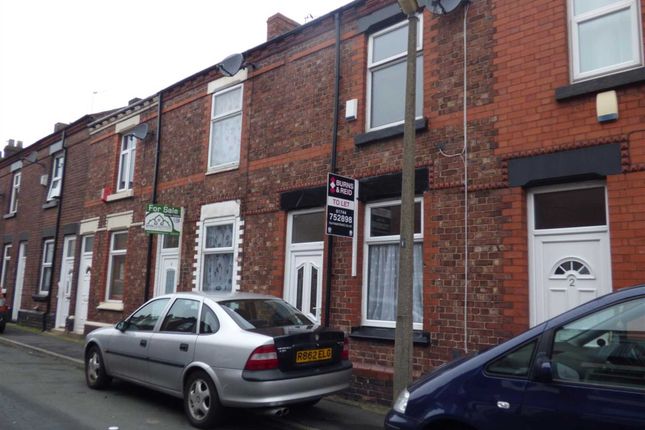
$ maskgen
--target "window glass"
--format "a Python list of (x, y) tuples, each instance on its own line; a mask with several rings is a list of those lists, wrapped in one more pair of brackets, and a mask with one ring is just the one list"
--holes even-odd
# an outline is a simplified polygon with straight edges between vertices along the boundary
[(600, 385), (633, 387), (645, 390), (645, 319), (645, 298), (639, 298), (612, 306), (594, 313), (564, 326), (555, 332), (552, 356), (552, 364), (554, 371), (554, 379), (570, 382), (577, 382)]
[(113, 250), (126, 250), (127, 248), (127, 237), (128, 237), (127, 233), (118, 233), (113, 235), (114, 239), (113, 240)]
[(208, 226), (206, 229), (206, 248), (220, 248), (231, 247), (233, 244), (233, 224), (224, 224), (226, 225)]
[(204, 256), (204, 268), (203, 283), (202, 287), (203, 291), (216, 292), (232, 291), (233, 265), (233, 253), (213, 254), (208, 254)]
[(163, 240), (162, 247), (164, 249), (171, 249), (178, 248), (179, 246), (179, 235), (173, 235), (166, 234), (162, 235)]
[(215, 95), (214, 100), (214, 116), (216, 117), (240, 110), (242, 106), (241, 105), (242, 100), (241, 98), (242, 88), (238, 87), (232, 90), (220, 93)]
[(128, 321), (128, 330), (147, 331), (152, 331), (161, 315), (162, 312), (169, 300), (167, 297), (150, 302), (133, 314)]
[(191, 333), (195, 333), (197, 326), (197, 320), (199, 309), (199, 302), (195, 300), (185, 299), (177, 299), (173, 304), (164, 319), (160, 331), (170, 332)]
[(133, 182), (136, 153), (136, 138), (132, 135), (127, 135), (122, 137), (119, 161), (119, 173), (118, 178), (117, 191), (124, 191), (132, 188)]
[(388, 32), (375, 36), (373, 42), (372, 62), (375, 63), (388, 58), (407, 52), (407, 44), (408, 26), (405, 25)]
[(212, 126), (213, 144), (210, 159), (210, 165), (213, 166), (236, 162), (239, 161), (242, 114), (214, 122)]
[(633, 54), (631, 21), (632, 13), (627, 9), (584, 22), (579, 25), (580, 63), (580, 70), (582, 73), (631, 61)]
[(84, 253), (92, 253), (93, 251), (94, 236), (86, 236), (84, 239)]
[(535, 229), (541, 229), (567, 228), (606, 225), (605, 192), (604, 187), (598, 187), (555, 192), (535, 194), (534, 198), (535, 216)]
[(200, 323), (200, 334), (209, 334), (216, 333), (219, 329), (219, 321), (212, 309), (208, 305), (203, 305)]
[(223, 309), (244, 329), (287, 326), (294, 325), (311, 325), (312, 321), (294, 307), (282, 300), (274, 299), (252, 299), (248, 300), (234, 300), (219, 302)]
[(292, 243), (320, 242), (324, 240), (324, 221), (325, 223), (324, 213), (320, 212), (300, 214), (294, 214), (292, 217)]
[(533, 341), (514, 350), (506, 354), (502, 357), (496, 360), (487, 367), (488, 372), (506, 376), (524, 377), (528, 376), (532, 356), (538, 341)]
[[(371, 92), (371, 127), (374, 128), (403, 121), (405, 112), (405, 97), (406, 63), (404, 60), (376, 70), (372, 73)], [(423, 57), (418, 55), (417, 60), (415, 110), (417, 118), (422, 114), (423, 94)]]
[(71, 239), (68, 243), (68, 245), (66, 251), (66, 257), (70, 258), (75, 256), (75, 249), (76, 239)]
[[(400, 234), (401, 218), (401, 208), (399, 204), (397, 204), (390, 206), (385, 206), (375, 207), (371, 209), (370, 230), (371, 237), (398, 235)], [(415, 210), (414, 233), (418, 234), (421, 233), (421, 206), (420, 202), (415, 202)]]
[(112, 258), (112, 265), (110, 275), (111, 275), (110, 280), (111, 278), (108, 300), (122, 300), (123, 298), (125, 279), (125, 255), (113, 255)]
[(44, 242), (43, 247), (43, 252), (41, 270), (41, 274), (40, 285), (39, 289), (42, 294), (48, 292), (51, 284), (52, 269), (53, 253), (53, 249), (54, 241), (50, 239)]
[(165, 288), (164, 290), (165, 294), (169, 294), (174, 292), (175, 290), (175, 286), (176, 270), (174, 269), (167, 269), (166, 271), (165, 282)]

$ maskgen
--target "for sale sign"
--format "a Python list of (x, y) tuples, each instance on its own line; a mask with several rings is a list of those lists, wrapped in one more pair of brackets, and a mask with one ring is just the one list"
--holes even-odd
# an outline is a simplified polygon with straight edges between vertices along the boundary
[(327, 234), (332, 235), (346, 237), (353, 237), (355, 229), (355, 218), (356, 202), (358, 183), (356, 180), (329, 173), (327, 185), (327, 208), (326, 212), (327, 216)]
[(179, 235), (182, 229), (182, 209), (178, 207), (174, 207), (161, 204), (147, 204), (144, 225), (145, 231), (150, 234), (160, 234)]

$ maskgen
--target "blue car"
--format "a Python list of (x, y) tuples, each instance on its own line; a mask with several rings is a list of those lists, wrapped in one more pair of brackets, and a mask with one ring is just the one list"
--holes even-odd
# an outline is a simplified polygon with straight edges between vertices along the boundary
[(645, 429), (645, 285), (617, 291), (586, 303), (545, 322), (502, 344), (485, 351), (447, 364), (414, 383), (400, 394), (384, 421), (386, 430), (418, 429), (423, 430), (558, 430), (608, 430)]

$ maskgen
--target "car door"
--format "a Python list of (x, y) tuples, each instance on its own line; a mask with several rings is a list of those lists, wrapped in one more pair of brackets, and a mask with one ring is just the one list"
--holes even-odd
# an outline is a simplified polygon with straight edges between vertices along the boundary
[(153, 333), (149, 346), (149, 362), (148, 382), (166, 389), (181, 392), (182, 388), (182, 376), (185, 367), (193, 361), (194, 354), (197, 337), (197, 324), (199, 316), (200, 300), (177, 298), (172, 304), (164, 317), (158, 332)]
[(527, 389), (525, 403), (525, 415), (535, 428), (555, 426), (560, 428), (594, 430), (632, 430), (645, 428), (645, 298), (641, 297), (606, 307), (574, 321), (552, 329), (541, 352), (545, 358), (541, 363), (549, 372), (544, 381), (533, 381)]
[(149, 342), (160, 318), (170, 299), (166, 298), (151, 300), (136, 311), (121, 325), (122, 331), (117, 332), (109, 341), (105, 356), (107, 367), (113, 376), (140, 381), (146, 381), (147, 377), (149, 356), (148, 355)]

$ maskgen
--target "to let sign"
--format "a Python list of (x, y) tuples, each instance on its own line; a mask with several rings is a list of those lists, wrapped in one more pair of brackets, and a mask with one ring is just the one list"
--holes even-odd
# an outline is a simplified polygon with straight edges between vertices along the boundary
[(332, 235), (346, 237), (353, 237), (355, 229), (355, 214), (358, 182), (356, 180), (329, 173), (327, 185), (327, 226), (326, 231), (328, 235)]
[(179, 235), (182, 229), (182, 209), (178, 207), (174, 207), (161, 204), (147, 204), (144, 226), (145, 231), (150, 234), (160, 234)]

